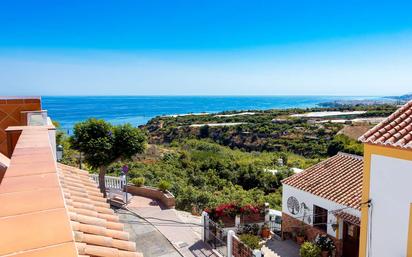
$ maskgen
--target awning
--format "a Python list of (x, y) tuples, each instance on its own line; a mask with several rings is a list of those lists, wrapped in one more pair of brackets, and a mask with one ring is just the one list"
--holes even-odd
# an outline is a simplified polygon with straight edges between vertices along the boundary
[(360, 226), (360, 218), (358, 217), (343, 211), (338, 211), (333, 213), (336, 217), (354, 225), (359, 226)]

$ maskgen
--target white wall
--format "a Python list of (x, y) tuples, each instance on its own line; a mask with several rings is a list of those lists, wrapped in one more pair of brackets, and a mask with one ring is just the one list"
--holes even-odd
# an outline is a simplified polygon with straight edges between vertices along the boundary
[(409, 220), (410, 204), (412, 201), (412, 161), (409, 161), (377, 155), (372, 155), (371, 160), (370, 197), (373, 206), (369, 217), (370, 227), (369, 231), (373, 235), (368, 240), (370, 249), (369, 256), (374, 257), (402, 257), (406, 256)]
[[(302, 220), (304, 213), (301, 207), (298, 214), (294, 215), (290, 213), (287, 207), (287, 200), (290, 196), (294, 196), (299, 202), (299, 204), (305, 203), (309, 209), (306, 213), (304, 223), (312, 225), (313, 223), (313, 205), (321, 207), (328, 210), (328, 211), (332, 211), (340, 209), (345, 208), (345, 212), (349, 213), (355, 216), (360, 217), (360, 211), (352, 208), (348, 208), (345, 206), (323, 198), (284, 184), (283, 186), (282, 203), (282, 211), (287, 214), (295, 218)], [(336, 217), (332, 213), (328, 213), (328, 221), (327, 232), (330, 236), (336, 237), (336, 232), (332, 229), (332, 224), (336, 223)], [(340, 228), (339, 231), (343, 231)], [(341, 238), (341, 235), (338, 237)]]

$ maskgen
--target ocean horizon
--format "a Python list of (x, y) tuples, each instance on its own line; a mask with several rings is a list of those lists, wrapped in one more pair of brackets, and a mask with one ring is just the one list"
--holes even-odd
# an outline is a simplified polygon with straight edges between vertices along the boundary
[(62, 129), (66, 130), (70, 133), (75, 123), (91, 118), (95, 118), (104, 119), (114, 124), (119, 124), (130, 123), (135, 126), (146, 124), (151, 119), (157, 116), (184, 114), (193, 113), (216, 113), (226, 111), (237, 111), (258, 110), (317, 107), (321, 103), (340, 100), (379, 100), (383, 97), (371, 96), (281, 96), (42, 96), (42, 105), (43, 109), (47, 110), (52, 119), (60, 123)]

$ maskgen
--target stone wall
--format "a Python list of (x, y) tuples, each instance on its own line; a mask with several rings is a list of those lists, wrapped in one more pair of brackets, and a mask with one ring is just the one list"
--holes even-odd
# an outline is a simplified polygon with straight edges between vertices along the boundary
[(233, 257), (253, 257), (253, 254), (251, 249), (244, 244), (235, 236), (233, 237), (232, 246), (232, 253)]
[[(282, 237), (285, 238), (296, 239), (294, 238), (296, 230), (300, 228), (301, 224), (302, 224), (300, 220), (294, 218), (283, 212), (282, 215)], [(304, 224), (305, 231), (306, 235), (306, 241), (314, 241), (317, 235), (320, 234), (326, 234), (325, 232), (319, 229), (307, 224)], [(336, 238), (329, 235), (329, 237), (333, 240), (336, 247), (336, 257), (341, 257), (342, 255), (342, 240), (340, 240)]]
[(128, 193), (135, 195), (146, 197), (158, 200), (164, 204), (167, 208), (174, 208), (175, 206), (175, 197), (170, 193), (165, 193), (160, 190), (156, 188), (145, 186), (139, 187), (131, 185), (128, 185), (127, 188)]

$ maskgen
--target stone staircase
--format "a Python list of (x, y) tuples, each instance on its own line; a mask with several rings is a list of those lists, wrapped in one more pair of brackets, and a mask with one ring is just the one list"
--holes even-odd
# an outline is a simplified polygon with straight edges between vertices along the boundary
[(282, 257), (280, 256), (274, 252), (269, 248), (265, 245), (261, 248), (261, 250), (265, 257)]

